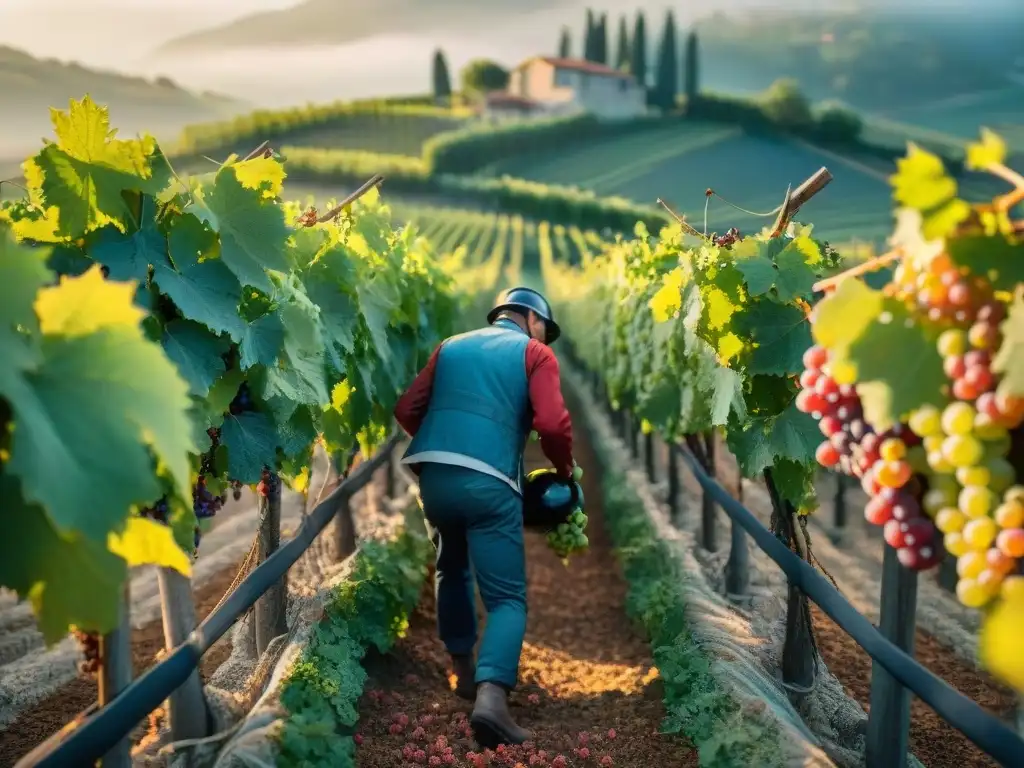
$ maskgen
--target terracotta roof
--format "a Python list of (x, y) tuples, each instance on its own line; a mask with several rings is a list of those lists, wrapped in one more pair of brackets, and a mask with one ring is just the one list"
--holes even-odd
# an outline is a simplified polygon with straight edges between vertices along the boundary
[(558, 69), (574, 70), (594, 75), (620, 78), (633, 80), (633, 76), (629, 73), (601, 64), (582, 59), (550, 57), (542, 56), (531, 58), (519, 65), (516, 69), (524, 68), (533, 61), (539, 60), (549, 64)]
[(489, 106), (500, 106), (517, 107), (525, 109), (529, 109), (536, 108), (540, 106), (537, 102), (511, 94), (502, 92), (491, 92), (486, 97), (486, 104)]

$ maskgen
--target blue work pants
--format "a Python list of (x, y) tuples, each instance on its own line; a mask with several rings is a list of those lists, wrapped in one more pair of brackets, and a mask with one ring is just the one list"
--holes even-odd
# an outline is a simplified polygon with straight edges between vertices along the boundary
[(427, 463), (420, 466), (420, 495), (436, 552), (435, 588), (439, 637), (452, 655), (469, 655), (476, 645), (477, 633), (473, 572), (487, 613), (487, 621), (476, 665), (476, 683), (494, 682), (510, 690), (516, 685), (527, 616), (525, 556), (521, 497), (506, 482), (478, 471), (451, 465)]

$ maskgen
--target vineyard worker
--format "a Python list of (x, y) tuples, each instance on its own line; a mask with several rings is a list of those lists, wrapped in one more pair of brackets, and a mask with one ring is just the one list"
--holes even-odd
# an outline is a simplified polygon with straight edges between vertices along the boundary
[[(530, 739), (530, 733), (515, 723), (508, 708), (508, 693), (515, 687), (526, 624), (526, 576), (522, 509), (523, 455), (531, 427), (538, 433), (543, 451), (560, 475), (571, 477), (573, 466), (571, 421), (562, 396), (558, 362), (549, 346), (561, 334), (546, 298), (532, 289), (520, 287), (505, 291), (487, 316), (489, 327), (448, 338), (439, 345), (395, 408), (395, 419), (413, 438), (403, 460), (419, 475), (420, 496), (436, 550), (435, 586), (439, 635), (451, 656), (457, 695), (475, 702), (471, 722), (481, 745), (493, 747), (499, 743), (518, 744)], [(471, 563), (488, 617), (475, 669), (473, 659), (477, 628)]]

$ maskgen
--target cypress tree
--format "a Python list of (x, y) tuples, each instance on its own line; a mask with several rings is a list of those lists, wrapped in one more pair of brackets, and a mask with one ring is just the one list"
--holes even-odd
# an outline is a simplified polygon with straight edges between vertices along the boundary
[(630, 45), (626, 18), (623, 14), (619, 19), (618, 34), (618, 41), (615, 62), (615, 68), (622, 70), (627, 70), (630, 65)]
[(685, 81), (684, 90), (689, 104), (693, 104), (699, 95), (699, 62), (698, 39), (696, 31), (692, 31), (687, 35), (685, 50)]
[(607, 13), (602, 13), (597, 25), (597, 30), (595, 48), (596, 62), (603, 64), (608, 64), (609, 54), (607, 20)]
[(443, 51), (439, 49), (435, 51), (433, 60), (432, 73), (433, 93), (435, 102), (447, 104), (450, 100), (451, 94), (451, 84), (449, 71)]
[(571, 41), (570, 30), (563, 26), (561, 33), (558, 52), (558, 56), (561, 58), (571, 58)]
[(594, 15), (592, 9), (587, 9), (586, 16), (586, 22), (583, 51), (583, 58), (589, 61), (595, 61), (595, 52), (596, 32)]
[(673, 13), (670, 9), (666, 15), (659, 52), (654, 93), (654, 104), (666, 110), (674, 107), (678, 88), (679, 62), (676, 35), (676, 26)]
[(647, 69), (646, 25), (643, 11), (638, 11), (635, 21), (632, 41), (630, 70), (640, 85), (646, 87), (648, 83)]

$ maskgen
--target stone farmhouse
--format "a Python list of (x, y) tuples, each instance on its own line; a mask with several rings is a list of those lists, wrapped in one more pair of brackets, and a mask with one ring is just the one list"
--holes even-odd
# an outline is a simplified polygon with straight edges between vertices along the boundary
[(628, 120), (647, 113), (645, 89), (638, 84), (632, 75), (604, 65), (580, 59), (566, 59), (551, 57), (534, 57), (525, 61), (511, 71), (507, 91), (489, 94), (483, 106), (483, 116), (495, 120), (519, 119), (563, 115), (586, 112), (606, 120)]

